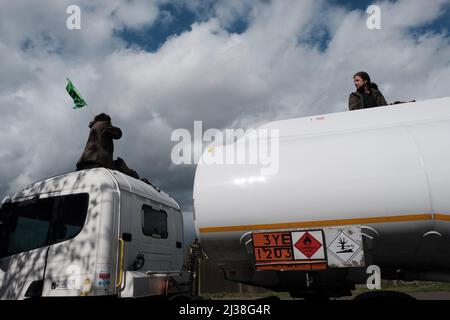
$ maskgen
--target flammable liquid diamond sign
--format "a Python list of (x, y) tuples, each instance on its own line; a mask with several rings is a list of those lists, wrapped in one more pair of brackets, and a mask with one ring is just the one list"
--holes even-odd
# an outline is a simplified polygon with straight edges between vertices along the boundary
[(319, 230), (315, 231), (308, 231), (300, 231), (292, 232), (292, 242), (294, 245), (294, 260), (308, 260), (325, 259), (325, 253), (323, 239), (323, 232)]

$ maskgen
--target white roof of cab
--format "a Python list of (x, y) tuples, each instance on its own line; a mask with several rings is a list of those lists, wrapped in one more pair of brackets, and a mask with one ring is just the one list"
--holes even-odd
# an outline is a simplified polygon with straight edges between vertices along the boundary
[(73, 172), (45, 179), (31, 184), (20, 190), (13, 195), (12, 202), (22, 198), (28, 198), (40, 194), (55, 192), (60, 192), (69, 191), (80, 189), (85, 189), (86, 187), (106, 189), (115, 189), (124, 190), (153, 200), (160, 203), (167, 205), (176, 209), (181, 209), (176, 201), (163, 191), (158, 192), (154, 187), (142, 181), (124, 174), (118, 171), (101, 168), (96, 168)]

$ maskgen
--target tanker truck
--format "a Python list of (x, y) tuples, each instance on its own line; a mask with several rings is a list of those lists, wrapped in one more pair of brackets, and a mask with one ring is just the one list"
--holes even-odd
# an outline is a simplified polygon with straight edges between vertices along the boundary
[[(226, 279), (279, 291), (289, 291), (293, 297), (307, 297), (314, 294), (324, 297), (349, 296), (356, 284), (366, 284), (368, 278), (367, 267), (378, 266), (383, 279), (450, 281), (450, 97), (418, 102), (270, 122), (228, 144), (214, 145), (206, 149), (196, 169), (193, 194), (194, 222), (199, 241), (207, 257), (223, 270)], [(255, 141), (273, 143), (278, 163), (275, 170), (267, 170), (263, 163), (212, 161), (211, 154), (235, 154)], [(274, 129), (278, 135), (266, 134)]]
[[(194, 225), (202, 252), (196, 246), (186, 260), (182, 216), (178, 202), (150, 183), (133, 178), (114, 170), (99, 168), (67, 173), (33, 183), (4, 199), (0, 211), (0, 299), (21, 299), (37, 297), (73, 297), (84, 296), (193, 298), (199, 256), (205, 255), (222, 269), (226, 279), (279, 291), (289, 291), (293, 297), (337, 297), (350, 295), (356, 283), (366, 283), (368, 266), (378, 266), (384, 279), (450, 281), (449, 229), (450, 217), (450, 154), (447, 141), (450, 137), (450, 98), (271, 122), (232, 143), (207, 148), (196, 170), (193, 194)], [(273, 148), (276, 165), (269, 168), (263, 163), (240, 161), (233, 163), (208, 161), (213, 154), (237, 155), (235, 151), (257, 139), (257, 147), (267, 141)], [(275, 130), (277, 135), (264, 134)]]

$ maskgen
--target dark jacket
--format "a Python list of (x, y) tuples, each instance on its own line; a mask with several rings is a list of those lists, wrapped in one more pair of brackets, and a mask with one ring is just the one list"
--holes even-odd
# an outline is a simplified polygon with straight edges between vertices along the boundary
[(103, 167), (111, 169), (114, 169), (113, 154), (114, 148), (113, 139), (120, 139), (122, 135), (121, 129), (113, 126), (110, 121), (92, 121), (89, 125), (90, 131), (87, 143), (85, 149), (76, 165), (78, 170), (93, 167)]
[[(354, 110), (368, 108), (364, 104), (363, 94), (358, 91), (354, 91), (356, 92), (351, 93), (349, 97), (349, 110)], [(378, 88), (376, 84), (372, 83), (372, 86), (370, 90), (372, 94), (376, 101), (376, 106), (385, 106), (388, 104), (387, 103), (384, 97)]]

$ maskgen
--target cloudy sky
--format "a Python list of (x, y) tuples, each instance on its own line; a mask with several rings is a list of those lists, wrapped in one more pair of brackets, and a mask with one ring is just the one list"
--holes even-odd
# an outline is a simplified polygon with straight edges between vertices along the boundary
[[(176, 166), (171, 162), (170, 153), (175, 144), (169, 140), (174, 129), (183, 128), (193, 131), (194, 120), (203, 120), (203, 128), (251, 128), (273, 120), (346, 111), (349, 92), (353, 91), (352, 74), (365, 69), (379, 85), (388, 102), (416, 99), (420, 100), (450, 96), (450, 0), (347, 1), (327, 0), (240, 0), (106, 0), (14, 1), (0, 0), (0, 104), (2, 115), (0, 134), (0, 197), (31, 182), (72, 170), (84, 147), (88, 132), (88, 123), (95, 114), (105, 112), (111, 115), (114, 124), (123, 130), (123, 137), (115, 143), (115, 155), (124, 158), (131, 167), (176, 198), (184, 210), (190, 212), (195, 165)], [(71, 109), (72, 102), (65, 90), (67, 76), (71, 79), (88, 103), (88, 107), (76, 110)], [(381, 9), (381, 30), (368, 30), (366, 23), (369, 16), (365, 11), (370, 4), (377, 4)], [(65, 26), (69, 15), (65, 11), (70, 4), (81, 8), (81, 30), (70, 30)]]

